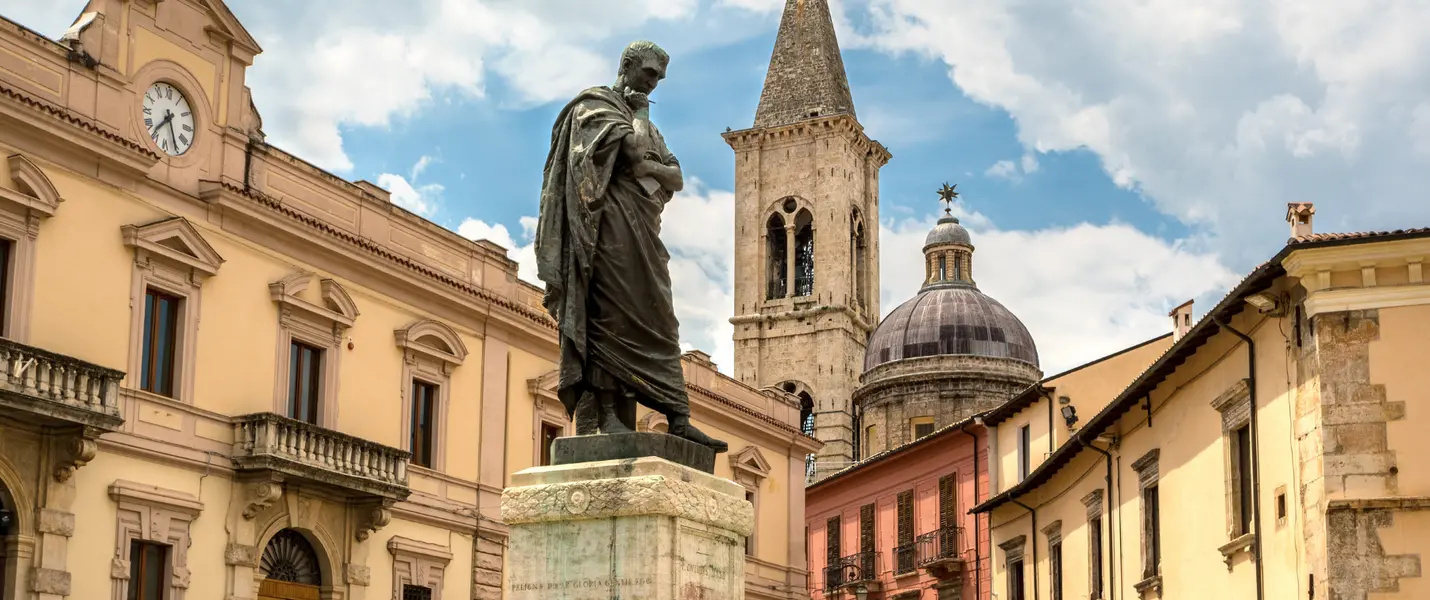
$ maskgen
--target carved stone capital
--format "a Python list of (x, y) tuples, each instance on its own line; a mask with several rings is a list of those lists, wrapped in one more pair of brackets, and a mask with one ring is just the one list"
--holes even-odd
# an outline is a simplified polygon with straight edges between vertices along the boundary
[(272, 481), (262, 481), (249, 484), (246, 503), (242, 514), (245, 520), (251, 520), (282, 497), (283, 489), (280, 482)]
[(366, 586), (370, 585), (371, 570), (368, 566), (349, 563), (345, 563), (345, 567), (344, 582), (351, 585)]
[(71, 573), (64, 571), (37, 567), (30, 570), (29, 582), (31, 590), (40, 594), (52, 594), (62, 596), (71, 596)]
[(232, 566), (240, 566), (252, 568), (259, 568), (260, 553), (258, 547), (240, 544), (228, 543), (225, 549), (225, 564)]
[(77, 469), (85, 465), (97, 455), (97, 442), (87, 437), (73, 436), (62, 441), (60, 445), (54, 475), (56, 481), (63, 483), (69, 480)]
[(111, 564), (111, 578), (114, 579), (127, 581), (130, 577), (131, 569), (131, 561), (120, 558), (113, 558)]
[(370, 507), (359, 524), (356, 534), (356, 539), (361, 542), (367, 540), (371, 534), (376, 532), (390, 523), (392, 516), (389, 504), (384, 504)]
[(67, 511), (45, 508), (39, 510), (37, 529), (41, 533), (59, 535), (65, 537), (72, 537), (75, 531), (75, 515)]

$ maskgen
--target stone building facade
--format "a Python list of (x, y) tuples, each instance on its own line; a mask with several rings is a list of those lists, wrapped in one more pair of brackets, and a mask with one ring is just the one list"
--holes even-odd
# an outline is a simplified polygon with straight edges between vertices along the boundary
[(979, 290), (973, 278), (973, 246), (968, 231), (950, 214), (941, 219), (929, 233), (924, 246), (926, 277), (919, 293), (890, 312), (873, 333), (867, 347), (860, 387), (854, 393), (853, 400), (860, 439), (860, 459), (899, 447), (953, 423), (962, 421), (1003, 404), (1041, 379), (1035, 342), (1025, 326), (1005, 307)]
[[(555, 326), (540, 307), (541, 291), (519, 280), (504, 247), (467, 240), (392, 204), (386, 191), (370, 183), (345, 181), (267, 143), (245, 76), (261, 48), (220, 0), (93, 0), (61, 43), (0, 17), (0, 589), (0, 600), (116, 599), (351, 600), (366, 598), (500, 599), (509, 571), (498, 501), (509, 474), (546, 461), (548, 441), (571, 430), (551, 390), (558, 350)], [(777, 389), (758, 390), (720, 375), (706, 355), (692, 351), (682, 362), (694, 418), (702, 429), (732, 444), (715, 473), (741, 485), (756, 506), (756, 533), (745, 541), (747, 598), (791, 600), (807, 597), (802, 533), (804, 462), (821, 444), (801, 433), (798, 397)], [(659, 429), (659, 419), (643, 414), (642, 427)]]
[(848, 465), (854, 458), (854, 418), (850, 400), (861, 372), (866, 340), (879, 318), (878, 205), (879, 170), (892, 157), (882, 145), (866, 136), (856, 117), (827, 0), (787, 0), (753, 128), (723, 134), (736, 156), (735, 182), (734, 371), (736, 380), (756, 388), (776, 387), (797, 395), (802, 403), (806, 429), (826, 445), (810, 462), (811, 472), (828, 473)]
[(1311, 205), (1295, 204), (1287, 209), (1293, 235), (1280, 252), (1256, 269), (1194, 325), (1184, 319), (1189, 310), (1173, 311), (1180, 335), (1159, 359), (1103, 403), (1082, 401), (1083, 421), (1070, 421), (1046, 454), (1034, 454), (1031, 472), (1009, 474), (1008, 429), (1053, 413), (1056, 394), (1029, 397), (986, 419), (994, 460), (992, 497), (974, 509), (992, 519), (993, 589), (999, 598), (1072, 597), (1161, 598), (1201, 597), (1330, 598), (1334, 600), (1429, 597), (1422, 561), (1430, 547), (1430, 469), (1417, 459), (1430, 453), (1424, 408), (1430, 401), (1424, 365), (1430, 358), (1430, 289), (1421, 266), (1430, 248), (1430, 230), (1337, 234), (1313, 233)]

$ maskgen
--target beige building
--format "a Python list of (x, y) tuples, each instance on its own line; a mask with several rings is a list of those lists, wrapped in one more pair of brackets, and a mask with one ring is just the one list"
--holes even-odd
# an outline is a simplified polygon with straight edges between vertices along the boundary
[[(0, 19), (0, 376), (0, 599), (222, 599), (501, 598), (503, 578), (506, 528), (497, 518), (500, 492), (511, 473), (544, 462), (549, 440), (571, 428), (551, 389), (557, 345), (553, 323), (540, 308), (540, 291), (516, 279), (516, 266), (496, 244), (467, 240), (391, 204), (387, 192), (369, 183), (345, 181), (267, 143), (244, 77), (260, 48), (220, 0), (93, 0), (62, 43)], [(757, 532), (747, 543), (748, 598), (804, 598), (803, 463), (821, 444), (800, 432), (798, 397), (777, 389), (758, 390), (720, 375), (704, 353), (690, 353), (684, 366), (695, 417), (702, 428), (732, 444), (716, 473), (744, 485), (757, 508)], [(663, 426), (647, 414), (642, 427)]]
[(857, 454), (852, 396), (862, 370), (866, 343), (879, 319), (878, 202), (879, 169), (892, 157), (880, 143), (870, 139), (857, 119), (827, 0), (787, 0), (753, 128), (723, 134), (735, 153), (735, 174), (734, 373), (737, 380), (753, 387), (777, 387), (799, 397), (802, 408), (802, 426), (826, 445), (809, 463), (810, 474), (818, 478), (851, 464)]
[[(1312, 234), (1313, 207), (1298, 203), (1287, 208), (1293, 236), (1282, 250), (1251, 273), (1195, 324), (1188, 304), (1172, 312), (1176, 340), (1141, 374), (1070, 395), (1083, 420), (1041, 424), (1063, 391), (1017, 400), (988, 424), (994, 428), (994, 494), (974, 510), (992, 520), (993, 592), (1004, 600), (1083, 598), (1329, 598), (1334, 600), (1430, 597), (1420, 559), (1430, 546), (1430, 467), (1418, 460), (1430, 453), (1426, 434), (1430, 352), (1430, 295), (1421, 264), (1430, 251), (1430, 230), (1345, 234)], [(1051, 435), (1050, 453), (1033, 452), (1029, 465), (1010, 446), (1026, 422), (1036, 438)]]

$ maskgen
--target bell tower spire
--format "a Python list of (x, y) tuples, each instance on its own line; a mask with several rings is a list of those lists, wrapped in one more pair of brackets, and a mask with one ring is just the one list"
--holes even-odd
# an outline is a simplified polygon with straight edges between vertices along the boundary
[(817, 454), (806, 457), (809, 482), (852, 464), (856, 456), (860, 427), (851, 400), (861, 375), (868, 336), (879, 321), (878, 173), (891, 157), (886, 148), (866, 135), (856, 116), (827, 0), (787, 0), (753, 128), (723, 134), (735, 154), (734, 374), (739, 381), (760, 388), (777, 388), (793, 395), (800, 404), (803, 430), (826, 444)]
[(754, 124), (758, 128), (786, 125), (811, 118), (844, 114), (856, 116), (855, 110), (829, 6), (827, 0), (787, 0)]

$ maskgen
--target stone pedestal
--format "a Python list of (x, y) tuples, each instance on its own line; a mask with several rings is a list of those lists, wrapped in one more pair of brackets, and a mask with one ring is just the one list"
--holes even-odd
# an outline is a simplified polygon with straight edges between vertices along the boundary
[(532, 468), (513, 474), (511, 484), (503, 493), (501, 515), (510, 528), (507, 559), (506, 598), (513, 600), (735, 600), (744, 599), (744, 539), (753, 529), (753, 506), (745, 500), (743, 486), (663, 459), (649, 457)]

